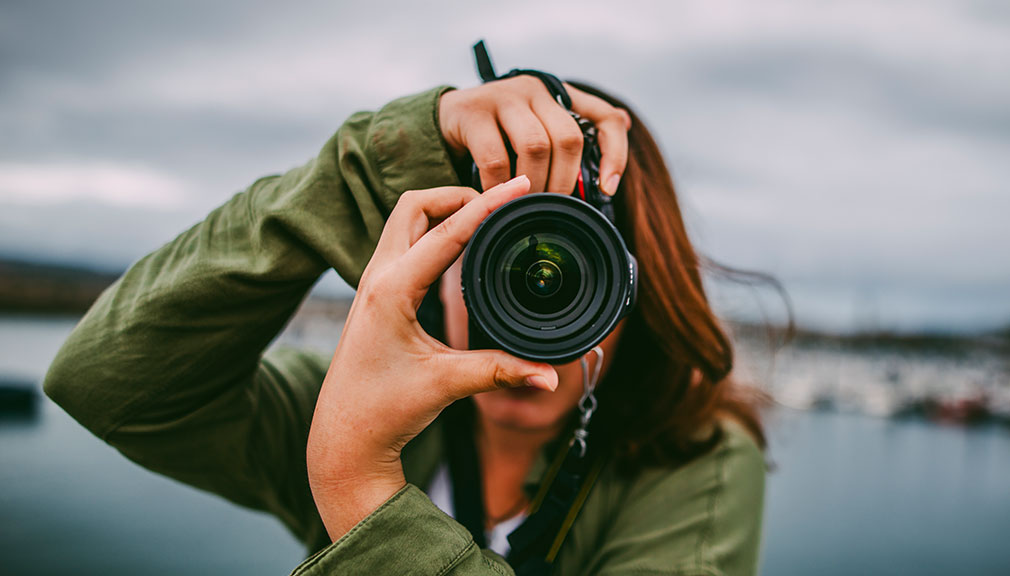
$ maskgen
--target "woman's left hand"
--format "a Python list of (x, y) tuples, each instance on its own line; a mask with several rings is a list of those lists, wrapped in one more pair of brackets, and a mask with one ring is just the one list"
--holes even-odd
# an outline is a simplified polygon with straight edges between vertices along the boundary
[(500, 205), (529, 191), (530, 181), (523, 175), (480, 194), (469, 188), (449, 187), (404, 193), (391, 213), (374, 254), (364, 272), (340, 340), (318, 398), (307, 444), (308, 478), (316, 506), (331, 538), (335, 541), (405, 485), (399, 454), (404, 445), (432, 422), (442, 409), (458, 399), (495, 388), (529, 386), (550, 390), (557, 387), (557, 374), (550, 365), (525, 361), (500, 351), (460, 351), (449, 348), (426, 334), (416, 320), (416, 311), (427, 290), (458, 257), (481, 221)]

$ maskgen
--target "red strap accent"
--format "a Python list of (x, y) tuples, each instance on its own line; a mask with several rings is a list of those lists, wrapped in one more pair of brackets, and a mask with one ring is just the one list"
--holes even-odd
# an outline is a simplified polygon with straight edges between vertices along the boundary
[(583, 201), (586, 201), (583, 179), (581, 171), (580, 171), (577, 182), (578, 186), (578, 191), (580, 196)]

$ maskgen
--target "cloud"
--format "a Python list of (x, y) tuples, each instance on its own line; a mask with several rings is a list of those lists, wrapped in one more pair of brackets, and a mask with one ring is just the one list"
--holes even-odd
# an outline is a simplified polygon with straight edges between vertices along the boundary
[(114, 206), (127, 206), (151, 208), (176, 208), (185, 202), (188, 188), (176, 178), (145, 167), (92, 162), (84, 164), (20, 164), (0, 163), (0, 202), (42, 205), (51, 205), (77, 200), (90, 200)]
[[(44, 2), (6, 2), (0, 9), (0, 198), (0, 212), (30, 219), (0, 238), (0, 251), (47, 246), (52, 253), (130, 259), (202, 214), (260, 175), (282, 171), (309, 158), (348, 114), (439, 83), (475, 85), (469, 44), (486, 37), (499, 69), (536, 66), (613, 89), (642, 112), (672, 165), (690, 228), (704, 251), (731, 264), (773, 271), (794, 290), (808, 321), (846, 327), (864, 302), (875, 302), (882, 324), (978, 323), (984, 316), (1010, 317), (991, 295), (1010, 286), (1010, 260), (998, 257), (1010, 234), (1001, 217), (1009, 212), (1010, 102), (1010, 13), (1003, 2), (943, 0), (827, 4), (787, 0), (718, 2), (516, 2), (505, 6), (465, 1), (438, 8), (403, 0), (350, 4), (316, 1), (292, 5), (231, 1), (146, 4), (101, 0), (61, 6), (59, 19)], [(88, 214), (99, 228), (121, 227), (124, 220), (147, 223), (108, 236), (79, 223), (55, 230), (75, 212)], [(170, 226), (158, 227), (158, 209)]]
[(157, 209), (134, 205), (112, 205), (80, 200), (72, 200), (51, 205), (24, 203), (7, 203), (0, 212), (0, 257), (17, 257), (78, 264), (112, 270), (121, 270), (128, 264), (165, 243), (202, 218), (202, 214), (194, 211)]

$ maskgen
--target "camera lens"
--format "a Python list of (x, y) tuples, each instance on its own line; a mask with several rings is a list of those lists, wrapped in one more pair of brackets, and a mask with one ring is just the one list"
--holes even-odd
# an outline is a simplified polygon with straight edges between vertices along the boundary
[(561, 363), (578, 357), (600, 342), (630, 309), (634, 290), (634, 263), (618, 232), (604, 216), (586, 203), (571, 197), (548, 193), (527, 195), (505, 205), (485, 219), (472, 238), (464, 255), (462, 284), (471, 324), (471, 348), (500, 348), (523, 358)]
[(564, 239), (549, 233), (535, 233), (524, 236), (514, 243), (503, 260), (505, 268), (507, 294), (513, 301), (514, 305), (533, 314), (547, 316), (557, 314), (569, 308), (577, 297), (582, 273), (576, 258), (565, 245)]

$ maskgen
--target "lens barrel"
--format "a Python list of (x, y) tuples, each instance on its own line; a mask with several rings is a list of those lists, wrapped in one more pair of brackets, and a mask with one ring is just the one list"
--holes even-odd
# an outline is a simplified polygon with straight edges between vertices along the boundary
[(614, 225), (596, 209), (577, 198), (553, 193), (538, 193), (520, 197), (499, 208), (482, 222), (467, 246), (462, 265), (462, 289), (469, 315), (470, 349), (498, 348), (525, 359), (561, 364), (580, 357), (602, 341), (634, 305), (637, 282), (637, 264)]

